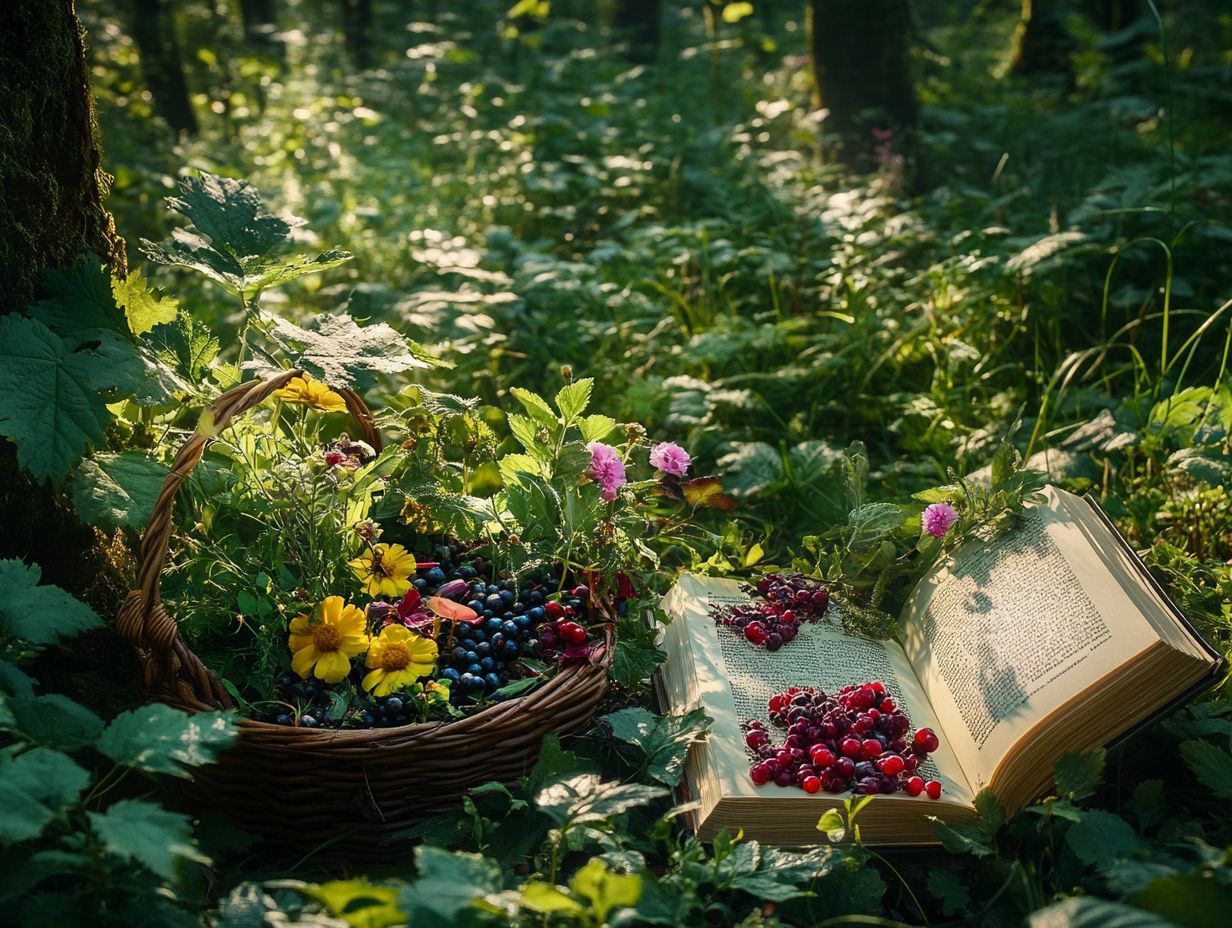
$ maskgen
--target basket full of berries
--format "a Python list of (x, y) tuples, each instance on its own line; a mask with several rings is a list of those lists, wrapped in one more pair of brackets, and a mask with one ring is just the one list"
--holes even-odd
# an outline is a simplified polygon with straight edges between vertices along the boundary
[[(150, 697), (190, 711), (236, 710), (242, 737), (217, 765), (201, 770), (194, 788), (200, 805), (277, 844), (307, 849), (325, 845), (351, 856), (380, 856), (383, 842), (425, 815), (452, 806), (470, 789), (488, 781), (511, 782), (531, 770), (546, 733), (566, 734), (585, 729), (605, 691), (628, 594), (631, 556), (701, 506), (724, 502), (712, 481), (685, 481), (689, 455), (673, 444), (647, 445), (642, 430), (586, 413), (590, 381), (567, 382), (552, 404), (523, 390), (514, 393), (524, 412), (505, 417), (519, 450), (498, 457), (499, 442), (474, 402), (413, 387), (376, 418), (355, 391), (327, 387), (298, 369), (234, 387), (216, 400), (177, 452), (143, 538), (138, 581), (118, 616), (119, 631), (136, 647)], [(655, 470), (655, 478), (632, 482), (625, 469), (642, 458)], [(625, 440), (617, 446), (602, 440), (619, 431)], [(384, 443), (381, 433), (399, 433), (399, 442)]]

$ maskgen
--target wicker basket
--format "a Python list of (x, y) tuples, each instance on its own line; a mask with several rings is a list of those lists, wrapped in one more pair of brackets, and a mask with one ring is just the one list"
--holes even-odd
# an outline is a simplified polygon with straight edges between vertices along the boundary
[[(214, 765), (197, 770), (192, 797), (203, 812), (220, 813), (244, 830), (297, 850), (323, 846), (357, 859), (386, 853), (381, 840), (402, 830), (424, 815), (456, 805), (468, 789), (493, 779), (510, 783), (532, 768), (546, 733), (573, 733), (586, 727), (607, 686), (607, 671), (614, 656), (614, 612), (601, 605), (606, 622), (605, 642), (595, 649), (587, 663), (565, 666), (541, 687), (524, 696), (495, 704), (459, 720), (363, 730), (308, 729), (241, 720), (239, 742)], [(220, 682), (179, 637), (176, 622), (161, 603), (159, 583), (168, 551), (175, 495), (202, 456), (211, 438), (199, 428), (179, 451), (157, 501), (143, 542), (139, 567), (139, 589), (130, 592), (118, 616), (119, 633), (136, 647), (150, 698), (188, 711), (234, 708), (233, 701)], [(214, 435), (303, 372), (293, 369), (264, 380), (242, 384), (221, 395), (210, 410)], [(354, 391), (339, 390), (365, 441), (379, 450), (382, 444), (368, 409)]]

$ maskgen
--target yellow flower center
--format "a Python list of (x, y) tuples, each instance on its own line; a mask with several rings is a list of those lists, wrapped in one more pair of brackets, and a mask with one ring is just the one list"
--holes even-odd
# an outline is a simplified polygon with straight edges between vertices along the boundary
[(314, 645), (318, 652), (333, 652), (339, 650), (342, 643), (342, 634), (336, 626), (328, 623), (323, 623), (314, 627), (312, 632)]
[(403, 671), (411, 662), (411, 656), (409, 651), (403, 644), (389, 643), (383, 649), (380, 656), (380, 668), (388, 672)]

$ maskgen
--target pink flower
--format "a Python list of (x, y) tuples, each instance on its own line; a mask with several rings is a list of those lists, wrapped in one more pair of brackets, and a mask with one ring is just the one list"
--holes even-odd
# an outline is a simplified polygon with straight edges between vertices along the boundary
[(673, 442), (663, 442), (654, 446), (650, 452), (649, 459), (652, 466), (665, 473), (680, 477), (685, 475), (691, 463), (691, 456), (682, 448)]
[(615, 448), (595, 441), (588, 446), (592, 456), (591, 461), (586, 473), (598, 482), (604, 499), (610, 501), (615, 499), (619, 488), (627, 482), (624, 464)]
[(325, 453), (324, 458), (326, 465), (332, 467), (343, 465), (346, 461), (346, 456), (338, 450), (330, 450)]
[(926, 507), (922, 514), (921, 520), (924, 531), (933, 536), (939, 538), (944, 537), (959, 519), (959, 515), (953, 507), (946, 503), (934, 503)]

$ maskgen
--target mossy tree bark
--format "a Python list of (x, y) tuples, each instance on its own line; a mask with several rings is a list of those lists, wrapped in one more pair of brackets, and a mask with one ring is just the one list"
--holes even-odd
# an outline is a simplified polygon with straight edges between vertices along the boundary
[(20, 311), (34, 299), (42, 268), (69, 265), (85, 251), (92, 251), (121, 274), (126, 273), (124, 243), (116, 233), (112, 218), (101, 204), (110, 180), (104, 172), (86, 66), (84, 36), (72, 0), (9, 0), (0, 21), (0, 314)]
[(176, 35), (172, 11), (163, 0), (132, 0), (131, 33), (139, 53), (141, 70), (147, 87), (153, 98), (155, 110), (176, 133), (195, 135), (198, 130), (198, 124), (191, 102), (178, 39)]
[(891, 140), (896, 154), (908, 155), (917, 122), (917, 106), (910, 59), (910, 12), (908, 0), (810, 0), (810, 26), (812, 59), (819, 105), (829, 111), (822, 126), (828, 153), (860, 171), (873, 168)]

